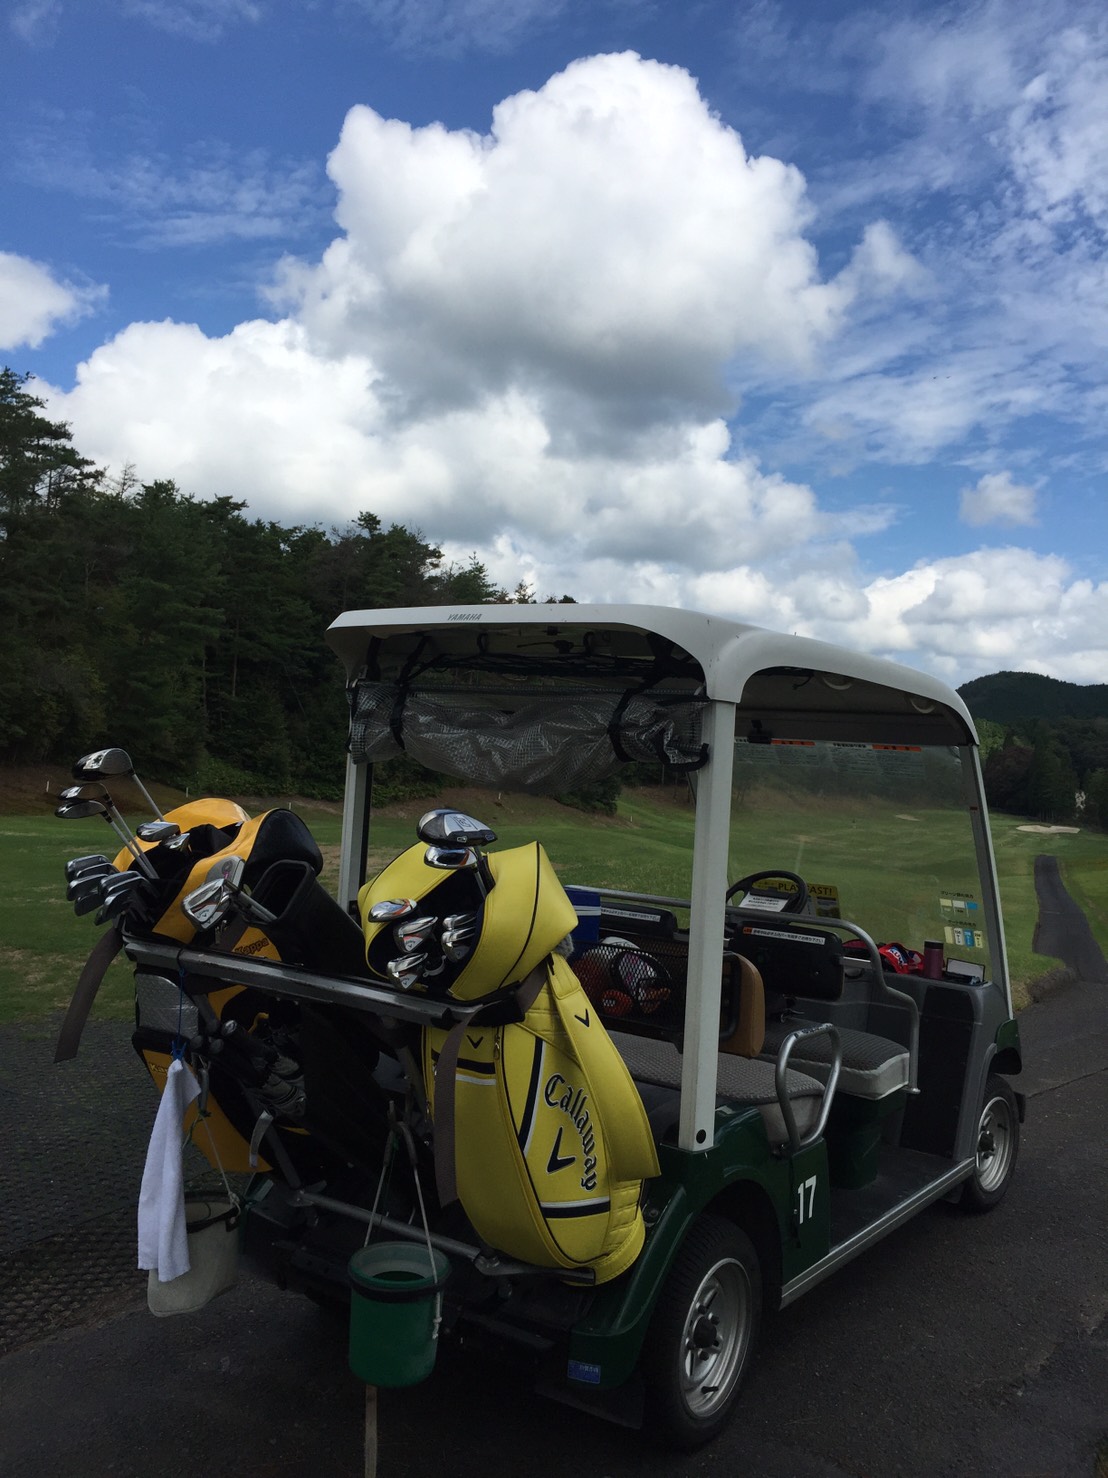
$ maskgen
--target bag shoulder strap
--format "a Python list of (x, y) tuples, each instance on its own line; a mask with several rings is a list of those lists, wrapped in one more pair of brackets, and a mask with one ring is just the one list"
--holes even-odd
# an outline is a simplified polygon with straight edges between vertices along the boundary
[[(465, 1033), (479, 1021), (482, 1013), (478, 1012), (451, 1028), (440, 1049), (435, 1073), (434, 1150), (435, 1177), (440, 1206), (445, 1207), (457, 1200), (455, 1091), (457, 1066)], [(514, 989), (521, 1016), (529, 1011), (548, 979), (547, 968), (544, 960)]]
[(61, 1027), (54, 1057), (55, 1063), (76, 1058), (84, 1027), (98, 990), (109, 965), (123, 947), (122, 932), (116, 927), (101, 936), (84, 965)]

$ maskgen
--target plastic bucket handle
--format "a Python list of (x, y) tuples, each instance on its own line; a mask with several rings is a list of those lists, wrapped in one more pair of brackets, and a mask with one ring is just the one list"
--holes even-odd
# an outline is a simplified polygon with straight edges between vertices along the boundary
[[(224, 1222), (228, 1232), (235, 1230), (239, 1224), (240, 1210), (238, 1204), (232, 1203), (224, 1208), (202, 1218), (193, 1219), (189, 1218), (187, 1222), (187, 1230), (189, 1234), (197, 1233)], [(223, 1205), (222, 1203), (186, 1202), (186, 1214), (195, 1206), (207, 1204)]]

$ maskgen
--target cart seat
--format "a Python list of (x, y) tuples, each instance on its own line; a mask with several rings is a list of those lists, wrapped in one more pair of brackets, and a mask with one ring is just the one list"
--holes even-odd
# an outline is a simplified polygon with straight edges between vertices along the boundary
[[(838, 1028), (842, 1057), (837, 1092), (869, 1100), (879, 1100), (907, 1086), (909, 1081), (909, 1050), (891, 1039), (858, 1030)], [(790, 1067), (825, 1081), (831, 1066), (831, 1045), (826, 1035), (804, 1039), (789, 1056)], [(813, 1023), (799, 1017), (766, 1021), (761, 1057), (768, 1062), (775, 1061), (783, 1042), (790, 1032)]]
[[(717, 1057), (717, 1091), (722, 1102), (758, 1107), (771, 1145), (776, 1146), (787, 1142), (788, 1137), (775, 1086), (775, 1069), (771, 1062), (721, 1053)], [(643, 1083), (673, 1089), (680, 1088), (682, 1057), (674, 1043), (618, 1032), (609, 1032), (633, 1078)], [(803, 1138), (818, 1122), (824, 1091), (823, 1084), (816, 1078), (790, 1068), (787, 1075), (787, 1089), (799, 1133)]]

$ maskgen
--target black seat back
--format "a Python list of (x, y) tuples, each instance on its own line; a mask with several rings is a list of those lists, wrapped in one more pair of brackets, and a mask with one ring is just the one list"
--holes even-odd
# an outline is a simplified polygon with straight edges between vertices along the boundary
[(807, 926), (795, 927), (776, 922), (737, 920), (732, 927), (729, 938), (730, 947), (753, 963), (761, 973), (767, 998), (767, 1011), (773, 1014), (784, 1008), (784, 1004), (798, 997), (835, 1001), (842, 997), (844, 976), (842, 940), (836, 933)]

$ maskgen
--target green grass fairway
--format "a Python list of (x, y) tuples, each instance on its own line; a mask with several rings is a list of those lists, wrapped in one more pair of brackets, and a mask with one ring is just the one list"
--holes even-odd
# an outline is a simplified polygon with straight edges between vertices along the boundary
[[(65, 899), (64, 862), (75, 854), (101, 851), (115, 855), (115, 835), (99, 820), (63, 823), (48, 815), (19, 814), (0, 821), (0, 1022), (38, 1022), (67, 1004), (84, 960), (99, 934), (90, 915), (78, 919)], [(914, 811), (914, 825), (897, 815), (867, 814), (844, 833), (842, 815), (753, 805), (733, 863), (735, 873), (776, 865), (801, 872), (812, 881), (836, 883), (848, 917), (864, 890), (891, 919), (919, 919), (906, 943), (919, 947), (927, 931), (932, 890), (911, 898), (909, 878), (946, 879), (953, 813)], [(545, 800), (467, 792), (450, 792), (449, 801), (473, 810), (499, 832), (501, 847), (541, 839), (563, 880), (686, 897), (690, 887), (693, 811), (681, 792), (626, 792), (616, 817), (591, 817)], [(1044, 835), (1019, 831), (1022, 818), (996, 815), (993, 824), (1012, 975), (1023, 1003), (1033, 982), (1058, 963), (1031, 952), (1037, 910), (1033, 882), (1034, 857), (1042, 851), (1058, 855), (1067, 889), (1086, 910), (1099, 943), (1108, 953), (1108, 838), (1098, 833)], [(415, 840), (415, 822), (427, 805), (447, 803), (442, 799), (393, 807), (375, 817), (370, 864), (377, 868)], [(97, 1016), (127, 1021), (131, 1014), (131, 974), (119, 960), (109, 971), (94, 1009)], [(327, 882), (335, 878), (340, 825), (337, 809), (304, 807), (301, 812), (324, 850)]]

